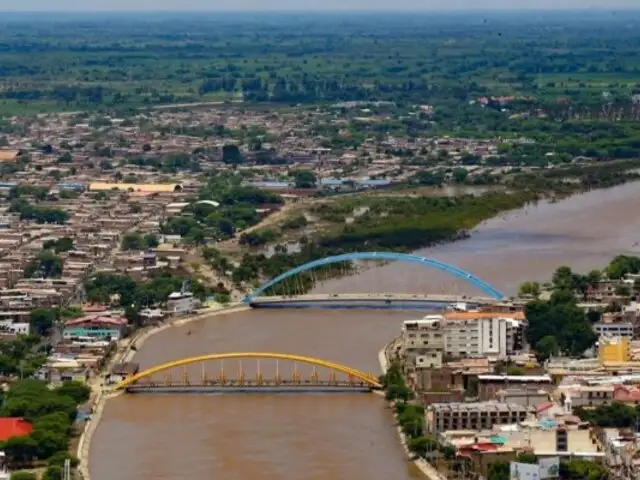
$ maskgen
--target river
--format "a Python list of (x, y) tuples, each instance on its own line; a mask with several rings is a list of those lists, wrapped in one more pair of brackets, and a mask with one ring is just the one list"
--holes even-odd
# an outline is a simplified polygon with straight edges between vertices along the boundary
[[(365, 478), (372, 480), (405, 480), (414, 476), (398, 442), (390, 414), (378, 397), (365, 395), (251, 396), (121, 396), (108, 401), (92, 443), (90, 463), (93, 480), (169, 479), (174, 480), (210, 479), (299, 480)], [(422, 250), (418, 253), (467, 269), (511, 295), (524, 280), (546, 281), (558, 265), (565, 264), (581, 271), (603, 266), (617, 253), (633, 253), (640, 238), (640, 197), (637, 183), (579, 195), (554, 203), (544, 202), (494, 218), (479, 226), (469, 239)], [(135, 357), (143, 368), (182, 357), (216, 352), (255, 351), (294, 353), (327, 359), (370, 372), (378, 372), (377, 351), (399, 332), (402, 320), (422, 316), (424, 312), (386, 311), (261, 310), (212, 317), (183, 327), (165, 330), (150, 338)], [(470, 287), (456, 283), (435, 272), (425, 276), (421, 269), (394, 263), (323, 285), (322, 290), (337, 292), (365, 292), (369, 289), (417, 293), (444, 283), (460, 291), (476, 292)]]

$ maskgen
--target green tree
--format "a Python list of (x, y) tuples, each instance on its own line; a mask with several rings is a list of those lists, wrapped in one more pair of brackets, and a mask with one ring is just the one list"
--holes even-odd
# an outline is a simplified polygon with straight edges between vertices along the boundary
[(509, 480), (510, 476), (510, 466), (508, 462), (500, 461), (489, 464), (487, 476), (488, 480)]
[(63, 477), (63, 472), (62, 467), (56, 465), (52, 465), (47, 468), (42, 478), (42, 480), (64, 480)]
[(535, 350), (536, 354), (540, 359), (545, 360), (552, 356), (557, 356), (559, 353), (559, 346), (555, 336), (551, 335), (547, 335), (539, 340), (535, 345)]
[(612, 279), (619, 279), (628, 274), (635, 274), (640, 272), (640, 258), (634, 256), (618, 255), (612, 261), (605, 270), (607, 276)]
[(452, 179), (453, 183), (460, 184), (464, 183), (467, 180), (468, 176), (468, 172), (466, 169), (462, 168), (457, 168), (453, 170), (452, 175)]
[(135, 232), (128, 232), (123, 235), (121, 243), (121, 249), (126, 251), (129, 250), (140, 250), (144, 249), (144, 241), (142, 237), (139, 233)]
[(296, 170), (293, 174), (296, 189), (297, 188), (307, 189), (310, 188), (315, 188), (316, 184), (316, 177), (314, 173), (310, 171), (306, 170)]
[(60, 155), (56, 161), (58, 163), (72, 163), (73, 159), (72, 156), (70, 152), (65, 152), (61, 155)]
[(62, 237), (57, 239), (45, 241), (43, 244), (43, 249), (53, 249), (57, 253), (66, 252), (72, 250), (74, 247), (73, 243), (73, 239), (69, 237)]
[(27, 278), (32, 278), (37, 275), (46, 278), (55, 278), (60, 277), (63, 271), (63, 262), (61, 258), (48, 250), (43, 250), (32, 260), (25, 266), (24, 275)]
[(615, 288), (615, 294), (619, 296), (625, 297), (629, 297), (631, 294), (631, 290), (628, 285), (617, 285)]
[(30, 312), (30, 326), (33, 331), (39, 335), (47, 335), (53, 327), (57, 318), (57, 314), (55, 309), (45, 308), (38, 308)]
[(13, 474), (12, 472), (10, 479), (13, 480), (38, 480), (37, 474), (30, 472), (14, 472)]
[(524, 282), (519, 289), (519, 296), (531, 296), (538, 297), (541, 292), (541, 285), (537, 282)]
[(91, 391), (90, 387), (85, 384), (81, 382), (73, 381), (66, 381), (59, 387), (54, 391), (59, 395), (71, 397), (78, 404), (84, 403), (89, 400), (90, 395)]
[(27, 463), (37, 456), (38, 450), (38, 445), (36, 441), (29, 436), (24, 436), (20, 437), (11, 437), (4, 443), (3, 450), (9, 459), (17, 463)]
[(572, 270), (566, 266), (562, 266), (557, 268), (552, 277), (552, 282), (554, 289), (559, 290), (574, 290), (574, 276)]
[(408, 446), (409, 450), (418, 455), (424, 457), (428, 453), (437, 451), (439, 445), (438, 441), (435, 437), (431, 436), (422, 436), (420, 437), (416, 437), (409, 439)]

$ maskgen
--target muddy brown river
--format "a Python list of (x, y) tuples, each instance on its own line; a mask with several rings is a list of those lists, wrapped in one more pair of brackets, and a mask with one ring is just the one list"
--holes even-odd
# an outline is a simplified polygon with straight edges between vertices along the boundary
[[(175, 395), (121, 396), (108, 401), (101, 422), (92, 440), (90, 464), (92, 480), (170, 479), (175, 480), (290, 480), (341, 479), (400, 480), (413, 478), (413, 473), (399, 445), (391, 415), (379, 397), (364, 394), (320, 395)], [(516, 292), (519, 284), (526, 280), (546, 281), (558, 265), (565, 264), (584, 271), (605, 265), (616, 253), (640, 253), (640, 184), (630, 184), (613, 189), (590, 192), (552, 204), (542, 203), (495, 218), (478, 227), (469, 240), (422, 250), (418, 254), (454, 264), (470, 271), (511, 295)], [(161, 332), (149, 339), (135, 357), (143, 368), (184, 357), (217, 352), (247, 351), (292, 353), (323, 358), (376, 374), (379, 370), (377, 354), (381, 347), (399, 332), (402, 320), (422, 316), (425, 312), (341, 310), (258, 310), (219, 316)], [(439, 290), (474, 293), (478, 291), (436, 272), (426, 271), (419, 266), (394, 263), (322, 285), (320, 292), (400, 292), (415, 293)]]

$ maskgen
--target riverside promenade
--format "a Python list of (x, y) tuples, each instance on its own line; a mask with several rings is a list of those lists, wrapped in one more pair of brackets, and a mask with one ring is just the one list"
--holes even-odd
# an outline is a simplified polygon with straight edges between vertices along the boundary
[[(428, 462), (422, 458), (415, 458), (415, 456), (409, 449), (407, 439), (401, 427), (398, 424), (396, 427), (398, 435), (406, 455), (414, 464), (419, 470), (424, 477), (430, 480), (447, 480), (447, 478), (441, 474)], [(398, 339), (395, 339), (379, 351), (378, 357), (382, 372), (385, 375), (390, 365), (390, 352), (393, 351)], [(394, 412), (394, 418), (398, 419)], [(384, 391), (379, 393), (384, 395)]]
[[(121, 392), (113, 392), (105, 383), (105, 377), (114, 365), (132, 360), (136, 352), (144, 343), (150, 337), (169, 328), (181, 326), (198, 320), (202, 320), (212, 316), (239, 312), (249, 309), (249, 305), (235, 304), (229, 306), (198, 312), (197, 314), (185, 317), (156, 326), (139, 330), (132, 336), (124, 340), (119, 344), (115, 353), (105, 367), (90, 379), (91, 395), (90, 402), (92, 413), (85, 425), (83, 432), (80, 437), (76, 455), (79, 460), (78, 472), (81, 480), (90, 480), (90, 451), (92, 438), (99, 424), (107, 400), (123, 393)], [(135, 344), (136, 349), (132, 348)]]

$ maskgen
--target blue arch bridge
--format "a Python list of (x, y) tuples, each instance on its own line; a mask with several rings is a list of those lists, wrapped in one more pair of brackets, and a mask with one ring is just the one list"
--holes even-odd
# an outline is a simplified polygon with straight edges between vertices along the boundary
[[(290, 270), (264, 283), (244, 298), (244, 302), (254, 307), (318, 306), (324, 304), (347, 306), (396, 306), (403, 305), (415, 307), (422, 303), (429, 307), (435, 304), (463, 302), (475, 304), (491, 303), (505, 299), (505, 295), (495, 287), (471, 273), (450, 264), (430, 258), (407, 254), (390, 252), (355, 252), (325, 258), (306, 263)], [(396, 273), (389, 275), (386, 269), (372, 269), (367, 275), (367, 282), (369, 291), (374, 286), (375, 291), (349, 293), (344, 291), (324, 293), (323, 284), (332, 279), (347, 277), (371, 268), (373, 262), (402, 262), (406, 264), (400, 274)], [(451, 284), (434, 284), (434, 271), (446, 274), (443, 278), (450, 278)], [(479, 294), (457, 293), (461, 282), (471, 286)], [(423, 286), (420, 276), (414, 273), (418, 273), (428, 276)], [(407, 270), (414, 264), (412, 276)], [(391, 281), (393, 287), (395, 294), (389, 287)], [(346, 282), (345, 284), (360, 282)]]

